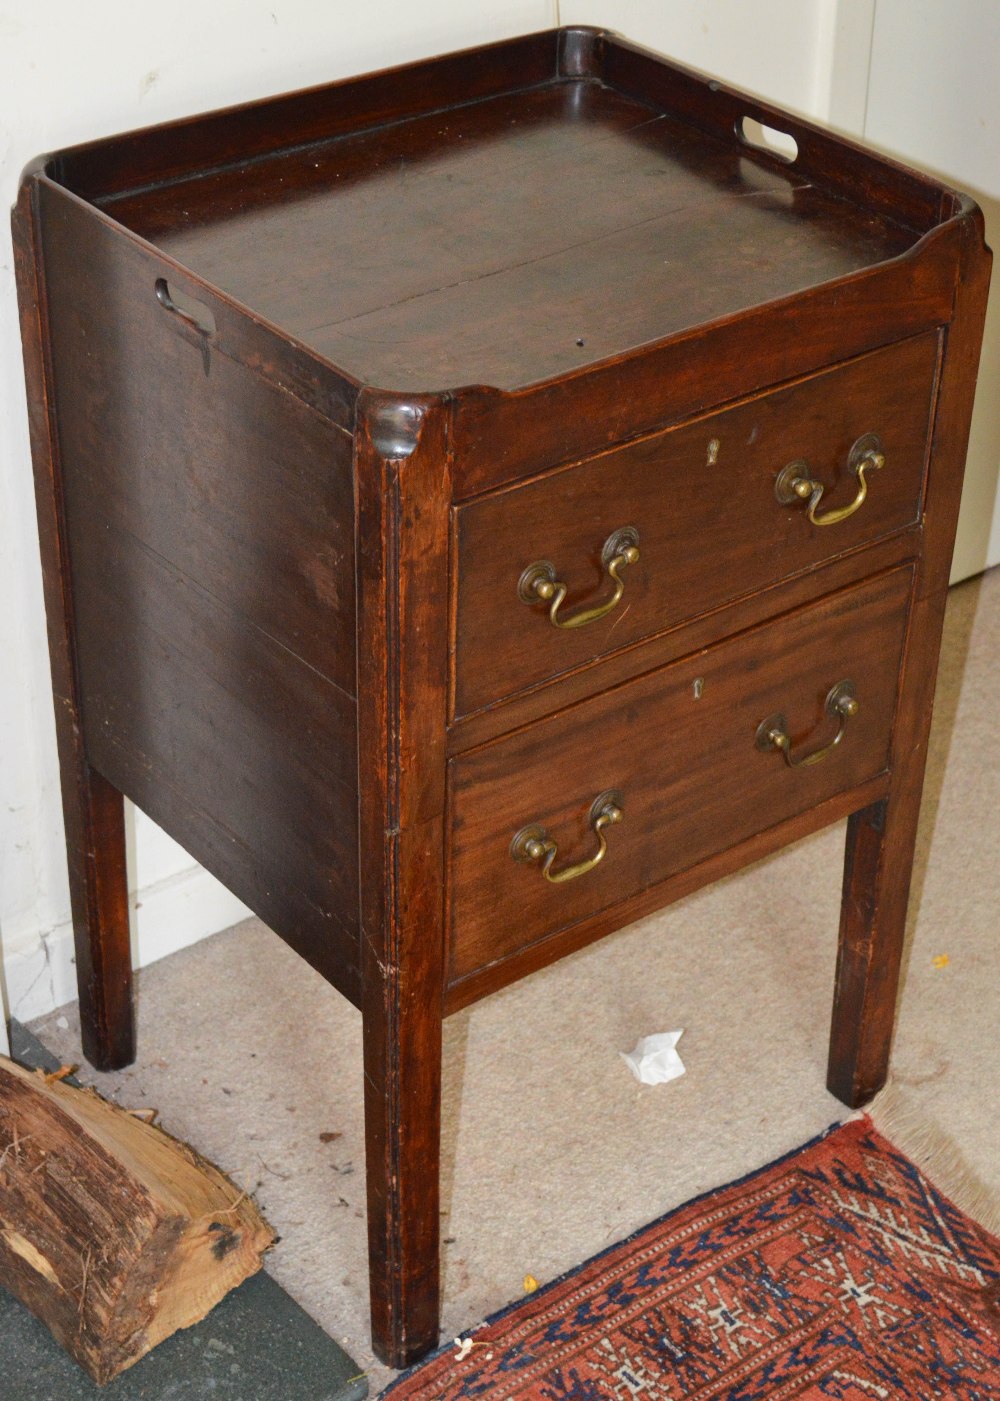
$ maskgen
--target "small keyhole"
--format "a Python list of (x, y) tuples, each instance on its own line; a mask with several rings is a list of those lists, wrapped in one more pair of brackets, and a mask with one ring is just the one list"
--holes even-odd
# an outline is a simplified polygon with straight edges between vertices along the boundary
[(700, 677), (693, 682), (693, 694), (695, 699), (698, 700), (702, 697), (704, 686), (704, 679)]
[(717, 465), (720, 446), (720, 442), (717, 438), (713, 438), (708, 442), (706, 464), (709, 468)]

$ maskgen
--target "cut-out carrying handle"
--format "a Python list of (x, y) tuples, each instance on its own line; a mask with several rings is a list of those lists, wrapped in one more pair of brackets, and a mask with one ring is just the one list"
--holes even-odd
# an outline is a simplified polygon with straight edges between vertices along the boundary
[(214, 315), (209, 307), (168, 283), (167, 279), (161, 277), (155, 281), (155, 295), (161, 306), (204, 336), (214, 335), (217, 329)]
[(164, 309), (182, 325), (195, 333), (200, 348), (204, 373), (209, 376), (211, 368), (211, 339), (216, 331), (216, 322), (214, 314), (208, 306), (168, 283), (167, 279), (162, 277), (155, 280), (154, 288), (156, 299)]
[(798, 141), (788, 132), (771, 126), (747, 114), (737, 120), (735, 124), (736, 134), (742, 143), (754, 150), (788, 164), (794, 163), (798, 155)]

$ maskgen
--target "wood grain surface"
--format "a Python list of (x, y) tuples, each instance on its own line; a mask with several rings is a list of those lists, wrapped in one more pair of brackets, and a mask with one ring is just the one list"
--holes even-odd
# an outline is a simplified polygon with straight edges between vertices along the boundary
[[(868, 267), (902, 253), (916, 241), (915, 233), (824, 193), (791, 168), (758, 159), (751, 149), (719, 141), (594, 81), (560, 82), (275, 157), (250, 184), (241, 168), (134, 196), (111, 207), (121, 220), (363, 381), (405, 391), (484, 383), (507, 389), (566, 373), (655, 339)], [(318, 282), (311, 272), (319, 250), (336, 258), (339, 276)]]
[[(931, 333), (594, 459), (462, 506), (457, 513), (456, 715), (461, 716), (567, 670), (832, 560), (845, 552), (912, 524), (919, 519), (939, 337)], [(569, 591), (558, 615), (564, 618), (603, 601), (613, 590), (601, 561), (604, 541), (623, 526), (638, 532), (640, 560), (622, 571), (625, 588), (619, 607), (598, 621), (574, 630), (554, 627), (542, 600), (527, 606), (517, 596), (521, 571), (538, 560), (548, 561)], [(805, 474), (824, 483), (822, 513), (848, 505), (856, 496), (859, 482), (848, 466), (852, 443), (871, 431), (880, 435), (887, 466), (871, 476), (869, 495), (859, 512), (834, 526), (811, 525), (801, 502), (783, 506), (775, 498), (775, 479), (787, 462), (803, 460)]]
[(73, 585), (75, 670), (80, 688), (79, 727), (88, 762), (149, 814), (348, 996), (359, 1001), (353, 445), (351, 437), (272, 378), (234, 360), (157, 300), (156, 265), (78, 203), (43, 185), (41, 215), (66, 526), (66, 546)]
[[(190, 1147), (93, 1091), (65, 1084), (0, 1056), (0, 1281), (48, 1327), (56, 1339), (100, 1386), (110, 1381), (173, 1333), (203, 1318), (225, 1295), (258, 1270), (276, 1236), (248, 1195)], [(8, 1375), (5, 1385), (16, 1396), (21, 1378)]]
[[(458, 979), (751, 836), (754, 832), (871, 779), (887, 767), (912, 570), (905, 567), (678, 662), (451, 761), (451, 979)], [(513, 861), (510, 841), (525, 824), (540, 823), (559, 846), (558, 866), (586, 859), (597, 845), (588, 820), (592, 801), (607, 789), (621, 793), (622, 822), (608, 831), (608, 854), (599, 867), (564, 886), (546, 883), (538, 865)], [(778, 752), (757, 750), (754, 737), (761, 722), (778, 711), (785, 714), (797, 754), (829, 744), (838, 726), (823, 710), (828, 690), (846, 678), (856, 683), (860, 709), (837, 749), (818, 765), (789, 770)]]
[(361, 894), (367, 1190), (373, 1348), (390, 1366), (407, 1366), (435, 1345), (438, 1338), (439, 1296), (441, 1071), (444, 965), (445, 763), (446, 691), (439, 661), (447, 646), (447, 593), (438, 582), (447, 571), (450, 468), (447, 409), (433, 403), (413, 404), (401, 426), (394, 401), (363, 394), (358, 434), (359, 600), (359, 741), (361, 761), (360, 822), (364, 877)]
[(134, 1059), (136, 1042), (123, 796), (91, 766), (84, 745), (72, 580), (49, 322), (49, 296), (41, 258), (38, 183), (23, 184), (11, 218), (28, 404), (29, 425), (55, 719), (83, 1048), (90, 1062), (100, 1069), (117, 1069)]
[(925, 548), (919, 563), (901, 681), (899, 717), (893, 733), (892, 784), (884, 802), (863, 808), (852, 817), (848, 831), (827, 1085), (843, 1102), (856, 1106), (871, 1100), (888, 1076), (907, 921), (907, 911), (951, 558), (955, 535), (991, 270), (991, 255), (984, 245), (981, 214), (965, 221), (956, 280), (955, 318), (948, 330), (944, 364), (933, 427), (932, 463), (925, 503)]

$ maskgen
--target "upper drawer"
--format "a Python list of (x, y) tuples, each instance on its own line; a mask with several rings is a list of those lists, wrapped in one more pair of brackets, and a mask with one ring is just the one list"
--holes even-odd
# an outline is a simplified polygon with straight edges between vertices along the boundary
[[(905, 527), (918, 521), (939, 338), (933, 331), (640, 441), (471, 502), (457, 509), (457, 586), (455, 714), (461, 716)], [(854, 503), (862, 491), (855, 469), (866, 445), (854, 446), (874, 433), (885, 465), (862, 473), (868, 494), (855, 511), (831, 523), (811, 524), (809, 495), (778, 501), (778, 477), (796, 480), (824, 487), (815, 514), (817, 521)], [(638, 560), (614, 564), (606, 545), (622, 530), (637, 536)], [(556, 585), (548, 602), (531, 589), (535, 577)], [(618, 604), (588, 622), (580, 618), (609, 604), (620, 590)], [(566, 587), (552, 623), (549, 612)]]

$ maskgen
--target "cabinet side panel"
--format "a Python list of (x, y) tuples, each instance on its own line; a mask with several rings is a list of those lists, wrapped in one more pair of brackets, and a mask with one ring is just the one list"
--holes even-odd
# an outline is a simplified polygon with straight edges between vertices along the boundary
[(208, 589), (240, 616), (351, 695), (355, 688), (352, 439), (321, 414), (282, 389), (281, 367), (264, 363), (255, 369), (218, 351), (223, 336), (201, 331), (195, 323), (212, 312), (198, 306), (198, 285), (57, 188), (43, 182), (39, 188), (43, 250), (57, 388), (60, 444), (67, 464), (68, 504), (83, 496), (103, 499), (112, 522)]
[(209, 334), (157, 299), (158, 260), (56, 190), (47, 194), (41, 223), (75, 627), (84, 746), (89, 762), (142, 808), (350, 998), (358, 998), (357, 819), (352, 439), (269, 376), (218, 353)]

